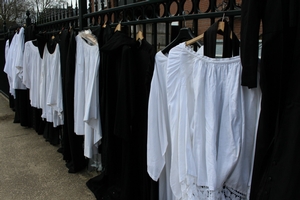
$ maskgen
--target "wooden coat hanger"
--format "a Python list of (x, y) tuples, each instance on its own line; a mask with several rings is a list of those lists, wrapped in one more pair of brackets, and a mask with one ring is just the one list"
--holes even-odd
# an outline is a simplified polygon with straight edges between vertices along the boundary
[[(216, 32), (223, 34), (225, 29), (225, 11), (224, 13), (225, 9), (225, 5), (226, 3), (224, 0), (222, 3), (222, 9), (223, 13), (222, 20), (220, 20), (216, 23), (218, 23), (218, 31)], [(186, 45), (191, 45), (198, 41), (203, 40), (204, 36), (204, 33), (202, 33), (202, 34), (186, 42)], [(230, 37), (232, 40), (232, 32), (231, 30)]]
[[(138, 26), (139, 29), (137, 33), (136, 34), (136, 41), (142, 41), (144, 38), (142, 30), (141, 32), (142, 28), (140, 23)], [(139, 20), (140, 16), (136, 19)]]
[[(202, 34), (190, 40), (186, 41), (186, 45), (188, 45), (186, 46), (194, 44), (196, 42), (203, 40), (204, 36), (204, 33), (202, 33)], [(215, 22), (218, 23), (218, 32), (220, 33), (224, 33), (225, 27), (225, 21), (222, 20), (222, 21)], [(232, 40), (232, 32), (231, 30), (230, 37)]]
[(144, 37), (142, 31), (138, 31), (136, 35), (136, 40), (140, 40), (140, 41), (144, 39)]
[(105, 19), (104, 25), (103, 23), (102, 28), (106, 28), (107, 19), (106, 21)]
[[(136, 40), (138, 41), (142, 41), (144, 38), (142, 30), (141, 32), (142, 28), (141, 25), (142, 24), (138, 25), (139, 30), (138, 31), (136, 34)], [(140, 16), (139, 16), (137, 20), (139, 20)]]
[(123, 20), (119, 21), (118, 25), (116, 26), (114, 32), (121, 31), (121, 21)]

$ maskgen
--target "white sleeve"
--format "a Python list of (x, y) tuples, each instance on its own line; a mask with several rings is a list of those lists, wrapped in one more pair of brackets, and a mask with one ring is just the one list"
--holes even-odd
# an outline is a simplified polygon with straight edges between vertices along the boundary
[(51, 78), (49, 86), (49, 91), (47, 97), (47, 105), (51, 106), (54, 110), (58, 112), (58, 115), (62, 118), (63, 107), (62, 96), (62, 88), (61, 71), (60, 54), (58, 44), (57, 45), (56, 50), (54, 50), (58, 52), (55, 52), (57, 56), (56, 55), (54, 66), (51, 66)]
[(95, 59), (91, 64), (91, 66), (85, 66), (86, 68), (85, 72), (88, 72), (87, 76), (85, 76), (87, 83), (88, 83), (86, 87), (85, 100), (84, 117), (83, 119), (89, 126), (95, 130), (95, 133), (94, 144), (98, 142), (102, 137), (100, 118), (100, 111), (99, 106), (100, 108), (99, 99), (99, 72), (100, 56), (99, 51), (97, 46), (93, 55)]
[(78, 34), (75, 38), (76, 40), (76, 58), (74, 84), (74, 132), (78, 135), (84, 135), (84, 124), (83, 120), (84, 110), (85, 101), (84, 96), (85, 98), (85, 92), (84, 87), (85, 89), (84, 70), (84, 65), (83, 61), (84, 57), (83, 53), (79, 51), (82, 49), (82, 43), (81, 38)]
[(165, 165), (165, 155), (168, 144), (168, 140), (167, 138), (169, 122), (166, 116), (169, 113), (164, 112), (167, 107), (167, 103), (165, 98), (166, 94), (164, 94), (165, 85), (164, 80), (164, 69), (161, 70), (160, 67), (163, 68), (163, 66), (158, 66), (156, 61), (155, 67), (151, 84), (151, 88), (150, 92), (148, 110), (147, 146), (147, 170), (149, 175), (152, 179), (156, 181), (158, 180), (163, 169)]
[(5, 59), (6, 61), (8, 57), (9, 47), (9, 40), (6, 40), (5, 49)]
[(47, 62), (46, 48), (44, 48), (43, 58), (42, 62), (40, 76), (41, 74), (40, 81), (40, 85), (39, 89), (40, 97), (40, 106), (42, 110), (42, 118), (46, 119), (46, 77), (46, 66), (47, 68), (46, 60)]
[(22, 81), (23, 77), (23, 64), (24, 48), (25, 37), (24, 32), (24, 28), (21, 28), (20, 32), (19, 35), (20, 33), (18, 44), (19, 45), (17, 49), (16, 50), (16, 57), (15, 66), (17, 69), (17, 74), (21, 79)]
[(23, 69), (23, 77), (22, 81), (25, 86), (30, 89), (31, 87), (31, 82), (32, 66), (30, 60), (30, 55), (31, 55), (29, 43), (26, 43), (24, 48), (23, 65), (22, 63)]

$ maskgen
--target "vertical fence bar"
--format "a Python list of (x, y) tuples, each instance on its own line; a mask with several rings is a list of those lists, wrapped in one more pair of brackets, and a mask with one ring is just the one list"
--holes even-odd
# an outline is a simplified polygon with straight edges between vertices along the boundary
[(7, 31), (6, 20), (4, 20), (3, 25), (3, 29), (4, 33)]
[[(216, 0), (210, 0), (210, 12), (216, 12)], [(215, 18), (211, 18), (211, 25), (215, 22)]]
[[(78, 16), (78, 5), (77, 0), (76, 1), (75, 8), (74, 13), (75, 11), (75, 16)], [(77, 21), (76, 19), (74, 25), (76, 29), (77, 28), (78, 28), (79, 19)]]
[(26, 25), (27, 27), (31, 25), (31, 22), (30, 13), (28, 9), (26, 12), (27, 19), (26, 17)]
[(65, 16), (64, 19), (68, 18), (68, 4), (67, 2), (66, 9), (63, 11), (65, 12)]
[(101, 10), (104, 10), (104, 0), (101, 0)]
[[(157, 52), (157, 34), (152, 34), (153, 36), (152, 41), (153, 41), (152, 45), (155, 49)], [(157, 23), (153, 23), (152, 28), (152, 33), (157, 33)]]
[(95, 3), (95, 12), (99, 11), (98, 10), (98, 2), (99, 1), (95, 0), (94, 5)]
[[(229, 22), (231, 30), (234, 30), (234, 21), (235, 17), (234, 16), (230, 16), (229, 18)], [(229, 7), (230, 10), (234, 10), (234, 8), (236, 5), (236, 1), (234, 0), (229, 0), (229, 2), (228, 2), (230, 6)]]
[(79, 3), (79, 29), (82, 30), (83, 30), (83, 28), (87, 26), (87, 22), (83, 17), (83, 15), (87, 13), (87, 1), (85, 0), (80, 0)]
[(142, 28), (143, 26), (143, 30), (142, 30), (144, 38), (147, 40), (147, 34), (146, 30), (147, 32), (146, 26), (147, 28), (146, 24), (143, 24)]

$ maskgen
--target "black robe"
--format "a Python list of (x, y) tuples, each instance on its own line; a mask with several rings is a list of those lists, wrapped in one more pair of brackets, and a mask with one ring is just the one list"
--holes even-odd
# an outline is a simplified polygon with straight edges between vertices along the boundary
[[(299, 49), (300, 43), (300, 29), (299, 0), (244, 0), (242, 7), (241, 48), (241, 55), (243, 68), (242, 75), (242, 85), (252, 88), (257, 86), (258, 80), (262, 91), (261, 113), (258, 130), (250, 199), (272, 200), (290, 200), (299, 199), (298, 194), (300, 187), (299, 181), (300, 177), (300, 148), (298, 147), (300, 143), (300, 72), (300, 53)], [(260, 72), (260, 80), (257, 75), (258, 67), (258, 44), (260, 20), (262, 20), (263, 27), (261, 60), (259, 68)]]
[(75, 33), (73, 30), (65, 30), (62, 35), (61, 40), (61, 44), (63, 44), (63, 52), (62, 63), (64, 67), (62, 67), (63, 83), (63, 92), (64, 114), (64, 131), (62, 140), (63, 150), (64, 159), (67, 161), (66, 165), (69, 173), (76, 173), (87, 167), (88, 159), (85, 158), (84, 153), (83, 145), (84, 137), (81, 135), (77, 135), (74, 131), (74, 89), (75, 67), (76, 48)]
[(104, 55), (101, 72), (105, 73), (100, 76), (106, 80), (101, 80), (102, 86), (101, 117), (103, 136), (101, 153), (104, 170), (101, 175), (92, 179), (87, 182), (87, 186), (93, 191), (97, 199), (108, 198), (124, 200), (128, 199), (133, 200), (157, 199), (152, 190), (152, 182), (147, 173), (146, 152), (147, 124), (147, 107), (150, 84), (152, 76), (154, 64), (154, 48), (144, 40), (141, 46), (133, 39), (121, 32), (116, 32), (111, 38), (101, 49)]

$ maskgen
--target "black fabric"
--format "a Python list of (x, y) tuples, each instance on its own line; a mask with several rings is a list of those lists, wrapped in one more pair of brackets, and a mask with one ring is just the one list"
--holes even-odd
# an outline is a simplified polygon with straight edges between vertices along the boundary
[(42, 109), (40, 109), (32, 107), (32, 127), (40, 136), (42, 133), (41, 128), (43, 131), (44, 127), (44, 123), (42, 118), (41, 117), (42, 113)]
[(26, 27), (25, 27), (24, 31), (25, 37), (25, 42), (36, 39), (37, 30), (35, 26), (36, 25), (31, 25)]
[(27, 127), (31, 127), (32, 125), (32, 114), (29, 97), (29, 90), (27, 89), (25, 90), (15, 89), (15, 102), (15, 114), (14, 123), (20, 123), (21, 126)]
[(155, 185), (147, 173), (146, 152), (148, 95), (153, 71), (155, 51), (151, 45), (144, 41), (140, 47), (138, 42), (121, 32), (115, 32), (109, 41), (101, 47), (103, 63), (101, 72), (106, 73), (101, 76), (103, 79), (101, 109), (103, 109), (101, 113), (103, 135), (102, 138), (102, 149), (101, 153), (104, 170), (101, 175), (92, 179), (87, 182), (87, 186), (95, 195), (97, 199), (146, 200), (157, 199), (157, 194), (151, 193), (158, 190), (152, 189)]
[(298, 146), (300, 139), (299, 135), (300, 131), (299, 117), (300, 109), (300, 53), (298, 49), (300, 44), (300, 40), (299, 36), (300, 32), (300, 16), (298, 10), (300, 9), (298, 0), (269, 0), (265, 1), (245, 0), (242, 7), (241, 52), (243, 69), (242, 78), (242, 85), (252, 88), (257, 86), (258, 48), (258, 34), (260, 19), (263, 23), (262, 51), (260, 65), (260, 78), (259, 82), (262, 93), (261, 111), (257, 136), (254, 165), (251, 189), (250, 199), (257, 200), (277, 200), (288, 199), (286, 200), (298, 199), (298, 192), (300, 188), (298, 181), (300, 177), (299, 171), (300, 165), (300, 150)]
[[(15, 101), (13, 96), (8, 92), (9, 103), (9, 107), (14, 111), (15, 111)], [(5, 37), (5, 41), (9, 40), (7, 41), (9, 41), (9, 46), (11, 43), (12, 39), (14, 35), (13, 34), (9, 34)], [(5, 56), (4, 54), (4, 58), (5, 60)], [(7, 80), (8, 82), (8, 79)]]
[(46, 37), (43, 33), (38, 33), (40, 34), (36, 34), (36, 36), (37, 40), (33, 42), (35, 46), (38, 46), (39, 51), (41, 59), (42, 57), (43, 59), (44, 48), (47, 42), (47, 38)]
[[(106, 84), (105, 83), (107, 74), (107, 70), (105, 66), (105, 63), (107, 63), (107, 56), (100, 49), (100, 55), (99, 80), (99, 90), (100, 98), (99, 96), (100, 102), (100, 111), (102, 130), (104, 131), (103, 125), (105, 122), (105, 107), (106, 101), (105, 88)], [(106, 28), (102, 28), (101, 34), (98, 40), (99, 44), (99, 48), (100, 48), (111, 38), (113, 34), (113, 29), (109, 26), (104, 27)], [(102, 155), (102, 150), (103, 148), (106, 149), (102, 146), (105, 146), (102, 141), (98, 148), (99, 153), (101, 153)], [(103, 154), (102, 156), (102, 165), (106, 163), (106, 154)]]
[(83, 145), (84, 137), (81, 135), (77, 135), (74, 131), (74, 89), (75, 67), (76, 45), (75, 36), (75, 32), (72, 30), (70, 30), (69, 37), (65, 39), (69, 39), (68, 43), (66, 59), (66, 65), (64, 75), (64, 91), (63, 95), (64, 101), (64, 117), (67, 118), (67, 124), (65, 121), (64, 125), (67, 130), (67, 134), (64, 134), (64, 147), (63, 151), (64, 157), (67, 161), (67, 165), (66, 165), (69, 169), (68, 173), (76, 173), (80, 171), (85, 168), (86, 168), (88, 160), (84, 156), (84, 152)]
[[(61, 69), (62, 88), (63, 100), (63, 106), (65, 112), (66, 110), (67, 102), (65, 97), (66, 87), (65, 78), (66, 74), (67, 60), (69, 41), (69, 32), (66, 28), (65, 30), (62, 30), (58, 36), (59, 40), (60, 57)], [(71, 160), (71, 156), (68, 133), (69, 135), (68, 124), (69, 117), (65, 113), (64, 118), (64, 125), (62, 126), (63, 130), (61, 141), (61, 146), (63, 155), (63, 159), (67, 161), (67, 162)]]
[(61, 126), (55, 127), (53, 127), (53, 123), (51, 122), (46, 122), (44, 128), (43, 136), (47, 142), (48, 142), (52, 145), (56, 146), (60, 144), (60, 140), (59, 137), (61, 130)]
[[(225, 26), (224, 28), (224, 32), (219, 34), (223, 34), (223, 47), (222, 58), (228, 58), (234, 56), (238, 56), (239, 54), (239, 41), (237, 37), (234, 32), (232, 32), (230, 27), (227, 21), (224, 21)], [(204, 33), (204, 55), (213, 58), (215, 58), (216, 54), (216, 40), (217, 38), (219, 21), (217, 22), (215, 23), (210, 26)]]

